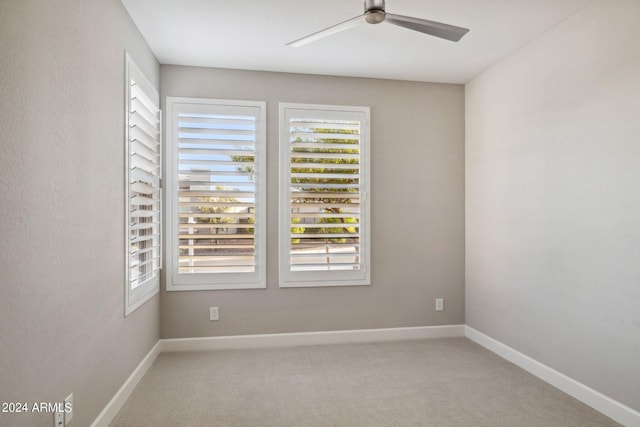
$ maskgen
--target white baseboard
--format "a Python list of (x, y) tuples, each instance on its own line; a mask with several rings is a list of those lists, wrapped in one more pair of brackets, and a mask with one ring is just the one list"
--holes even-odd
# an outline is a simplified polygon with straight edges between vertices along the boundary
[(158, 341), (149, 352), (132, 373), (91, 425), (91, 427), (107, 427), (109, 426), (142, 378), (154, 362), (160, 353), (160, 341)]
[(267, 334), (193, 338), (167, 339), (160, 340), (161, 345), (160, 352), (192, 351), (200, 351), (224, 349), (262, 348), (271, 347), (280, 347), (309, 345), (370, 342), (415, 339), (453, 337), (464, 337), (465, 331), (465, 325), (447, 325), (443, 326), (410, 327), (377, 329), (327, 331), (315, 332)]
[(575, 380), (532, 358), (468, 326), (465, 326), (465, 336), (470, 339), (550, 384), (627, 427), (640, 427), (640, 413)]

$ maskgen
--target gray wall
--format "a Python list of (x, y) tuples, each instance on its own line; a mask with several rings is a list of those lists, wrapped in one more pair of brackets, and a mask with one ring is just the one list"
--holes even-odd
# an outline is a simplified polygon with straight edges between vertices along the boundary
[(470, 82), (466, 88), (466, 324), (631, 407), (640, 411), (640, 122), (640, 28), (637, 24), (640, 8), (638, 0), (598, 0)]
[[(186, 67), (162, 65), (161, 70), (161, 97), (178, 96), (267, 101), (268, 133), (268, 189), (267, 216), (268, 233), (267, 290), (254, 290), (161, 292), (161, 337), (166, 338), (434, 325), (464, 323), (464, 92), (462, 86), (391, 81)], [(372, 121), (372, 286), (292, 289), (278, 289), (278, 102), (292, 102), (370, 106)], [(208, 306), (220, 306), (220, 320), (212, 322), (208, 320)], [(435, 296), (445, 297), (445, 311), (436, 313), (433, 308)], [(421, 226), (410, 226), (420, 220)]]
[[(124, 49), (129, 51), (154, 84), (158, 84), (160, 67), (118, 0), (1, 0), (0, 5), (0, 253), (0, 402), (59, 402), (73, 392), (75, 407), (73, 426), (89, 426), (159, 337), (158, 296), (124, 319), (124, 144)], [(53, 426), (51, 414), (0, 414), (0, 426)]]

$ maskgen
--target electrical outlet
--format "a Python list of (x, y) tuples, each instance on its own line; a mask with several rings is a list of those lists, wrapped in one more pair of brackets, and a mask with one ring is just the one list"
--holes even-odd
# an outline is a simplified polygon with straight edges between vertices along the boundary
[(438, 311), (443, 311), (444, 309), (444, 299), (442, 298), (436, 298), (435, 301), (435, 310)]
[(70, 423), (73, 417), (73, 393), (72, 393), (65, 399), (64, 414), (64, 424), (65, 426)]
[(211, 321), (215, 321), (219, 320), (219, 311), (217, 306), (215, 307), (210, 307), (210, 319)]

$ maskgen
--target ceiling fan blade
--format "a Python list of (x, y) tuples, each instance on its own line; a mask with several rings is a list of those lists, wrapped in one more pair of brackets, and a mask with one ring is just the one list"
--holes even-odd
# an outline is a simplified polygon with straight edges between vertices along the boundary
[(299, 39), (295, 40), (291, 42), (287, 43), (288, 46), (299, 47), (317, 40), (339, 32), (353, 27), (363, 22), (364, 22), (364, 15), (360, 15), (335, 25), (319, 31)]
[(437, 37), (456, 42), (460, 40), (469, 30), (469, 29), (464, 28), (442, 23), (422, 19), (387, 13), (386, 13), (384, 22), (390, 23), (399, 26)]

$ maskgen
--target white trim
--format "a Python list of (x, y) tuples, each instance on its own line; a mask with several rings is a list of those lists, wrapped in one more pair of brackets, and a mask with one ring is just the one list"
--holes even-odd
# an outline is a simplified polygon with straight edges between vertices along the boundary
[(91, 425), (91, 427), (108, 427), (115, 418), (122, 407), (134, 390), (140, 381), (154, 362), (161, 351), (162, 342), (158, 341), (127, 379)]
[(640, 427), (640, 413), (629, 407), (577, 381), (558, 371), (468, 326), (465, 326), (465, 336), (471, 340), (477, 343), (555, 387), (570, 395), (616, 421), (628, 427)]
[(291, 333), (210, 337), (195, 338), (165, 339), (161, 340), (161, 351), (166, 352), (193, 351), (201, 351), (226, 349), (266, 348), (279, 347), (349, 343), (377, 342), (416, 339), (455, 337), (464, 337), (464, 325), (446, 325), (442, 326), (408, 327), (379, 329), (349, 330)]

